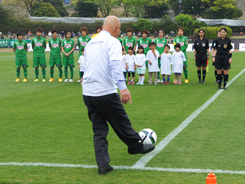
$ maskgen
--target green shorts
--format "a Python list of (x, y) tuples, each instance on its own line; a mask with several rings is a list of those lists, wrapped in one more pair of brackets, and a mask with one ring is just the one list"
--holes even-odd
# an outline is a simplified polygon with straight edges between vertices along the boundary
[(61, 58), (50, 58), (49, 63), (49, 67), (54, 67), (56, 65), (58, 67), (62, 67), (62, 63)]
[(183, 63), (183, 67), (188, 67), (188, 65), (187, 61), (184, 61)]
[(63, 67), (69, 67), (67, 66), (74, 67), (75, 67), (74, 62), (74, 58), (73, 57), (71, 58), (63, 57)]
[(40, 64), (40, 67), (46, 67), (47, 66), (46, 63), (46, 58), (44, 57), (33, 57), (33, 67), (36, 67), (34, 68), (39, 67)]
[(22, 66), (24, 68), (28, 67), (27, 57), (17, 57), (16, 56), (15, 61), (16, 68), (20, 68)]

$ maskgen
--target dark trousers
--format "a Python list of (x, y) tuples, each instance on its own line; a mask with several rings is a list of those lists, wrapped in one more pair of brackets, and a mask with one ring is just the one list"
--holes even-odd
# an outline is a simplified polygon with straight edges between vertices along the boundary
[(133, 129), (130, 121), (122, 104), (120, 100), (119, 94), (115, 93), (116, 94), (111, 94), (99, 97), (83, 96), (83, 98), (88, 110), (88, 115), (91, 121), (93, 126), (94, 138), (94, 146), (96, 159), (98, 166), (108, 164), (110, 161), (108, 150), (108, 143), (106, 138), (108, 133), (108, 126), (107, 121), (109, 123), (116, 133), (121, 140), (131, 149), (138, 149), (141, 138), (137, 132)]

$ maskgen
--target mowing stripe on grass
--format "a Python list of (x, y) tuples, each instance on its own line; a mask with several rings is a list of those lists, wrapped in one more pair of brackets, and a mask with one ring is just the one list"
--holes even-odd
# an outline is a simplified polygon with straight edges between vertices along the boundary
[[(200, 107), (195, 111), (186, 119), (175, 129), (167, 136), (158, 143), (153, 151), (147, 154), (137, 161), (133, 166), (134, 168), (138, 168), (145, 167), (145, 165), (161, 151), (171, 142), (174, 138), (190, 124), (193, 120), (217, 98), (224, 90), (218, 90), (215, 94)], [(236, 75), (229, 83), (228, 81), (227, 87), (229, 86), (239, 77), (245, 72), (245, 67), (241, 72)]]
[[(225, 174), (240, 174), (244, 175), (245, 173), (245, 171), (240, 171), (222, 170), (203, 169), (197, 169), (173, 168), (167, 168), (151, 167), (147, 167), (137, 168), (130, 166), (112, 166), (116, 169), (127, 170), (149, 170), (154, 171), (171, 172), (175, 172), (198, 173), (207, 173), (212, 172), (218, 174), (216, 173)], [(97, 168), (97, 166), (95, 165), (82, 165), (70, 164), (52, 163), (21, 163), (11, 162), (9, 163), (0, 163), (0, 166), (25, 166), (44, 167), (50, 167), (69, 168), (87, 168), (85, 169), (92, 168)]]

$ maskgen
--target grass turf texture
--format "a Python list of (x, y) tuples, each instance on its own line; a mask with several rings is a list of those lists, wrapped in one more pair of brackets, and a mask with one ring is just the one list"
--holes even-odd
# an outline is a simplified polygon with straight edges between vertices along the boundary
[[(0, 111), (1, 115), (0, 128), (0, 162), (37, 162), (96, 165), (94, 155), (91, 123), (87, 116), (87, 110), (83, 102), (81, 85), (75, 82), (71, 83), (58, 83), (58, 71), (55, 67), (55, 82), (51, 83), (34, 83), (34, 70), (32, 66), (32, 53), (28, 53), (29, 68), (28, 83), (15, 83), (14, 53), (10, 52), (1, 52), (0, 65), (0, 98), (1, 104)], [(187, 127), (162, 151), (145, 166), (150, 167), (179, 168), (235, 170), (245, 170), (244, 145), (244, 114), (245, 106), (243, 102), (245, 98), (243, 94), (245, 75), (244, 73)], [(193, 61), (193, 53), (188, 53), (189, 59), (188, 65), (190, 84), (172, 85), (173, 75), (171, 77), (171, 84), (167, 86), (160, 85), (129, 86), (133, 101), (132, 105), (124, 105), (136, 131), (140, 131), (144, 128), (151, 128), (157, 133), (158, 142), (164, 138), (193, 112), (218, 91), (214, 81), (213, 66), (209, 67), (210, 71), (207, 73), (206, 84), (197, 84), (196, 68)], [(126, 170), (116, 170), (105, 176), (97, 176), (97, 169), (69, 168), (26, 167), (14, 166), (0, 166), (0, 183), (12, 184), (17, 183), (138, 183), (146, 182), (151, 183), (190, 183), (194, 184), (205, 183), (206, 174), (194, 173), (179, 173), (152, 171)], [(108, 136), (111, 165), (119, 165), (132, 166), (143, 155), (128, 155), (126, 146), (119, 139), (111, 128)], [(230, 73), (230, 80), (244, 68), (244, 61), (245, 53), (233, 53), (233, 61)], [(245, 183), (245, 175), (217, 174), (218, 183), (229, 184)], [(74, 80), (78, 79), (78, 67), (76, 67)], [(46, 73), (49, 80), (49, 66)], [(21, 70), (21, 77), (23, 80), (23, 70)], [(76, 52), (75, 61), (79, 58)], [(49, 53), (47, 53), (47, 62)]]

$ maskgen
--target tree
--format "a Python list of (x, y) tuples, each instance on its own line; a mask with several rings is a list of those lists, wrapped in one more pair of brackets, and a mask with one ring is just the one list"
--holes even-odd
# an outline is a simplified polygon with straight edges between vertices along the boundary
[(53, 4), (41, 2), (35, 10), (33, 14), (33, 16), (42, 17), (60, 17), (59, 13), (58, 12), (52, 5)]
[(93, 3), (88, 3), (84, 0), (78, 0), (77, 2), (76, 0), (75, 6), (75, 10), (77, 14), (77, 16), (82, 17), (96, 17), (98, 13), (98, 5), (97, 5)]
[(196, 15), (204, 16), (205, 12), (207, 11), (209, 7), (208, 8), (207, 2), (203, 2), (202, 0), (182, 0), (182, 1), (181, 5), (179, 2), (181, 1), (177, 0), (173, 0), (169, 2), (176, 15), (178, 15), (180, 13), (188, 14), (198, 16)]
[(123, 6), (126, 18), (127, 17), (129, 17), (130, 10), (131, 4), (132, 6), (132, 1), (130, 0), (121, 0), (121, 4), (123, 4)]
[(52, 4), (53, 7), (57, 10), (61, 17), (64, 17), (69, 15), (69, 14), (66, 9), (63, 5), (64, 4), (64, 0), (44, 0), (42, 1), (48, 3)]
[(164, 2), (164, 4), (156, 6), (144, 6), (145, 13), (145, 17), (148, 18), (160, 18), (165, 15), (167, 14), (168, 7)]
[(9, 15), (8, 11), (5, 10), (1, 4), (0, 7), (0, 25), (3, 26), (4, 26), (4, 24), (8, 22), (9, 16)]

